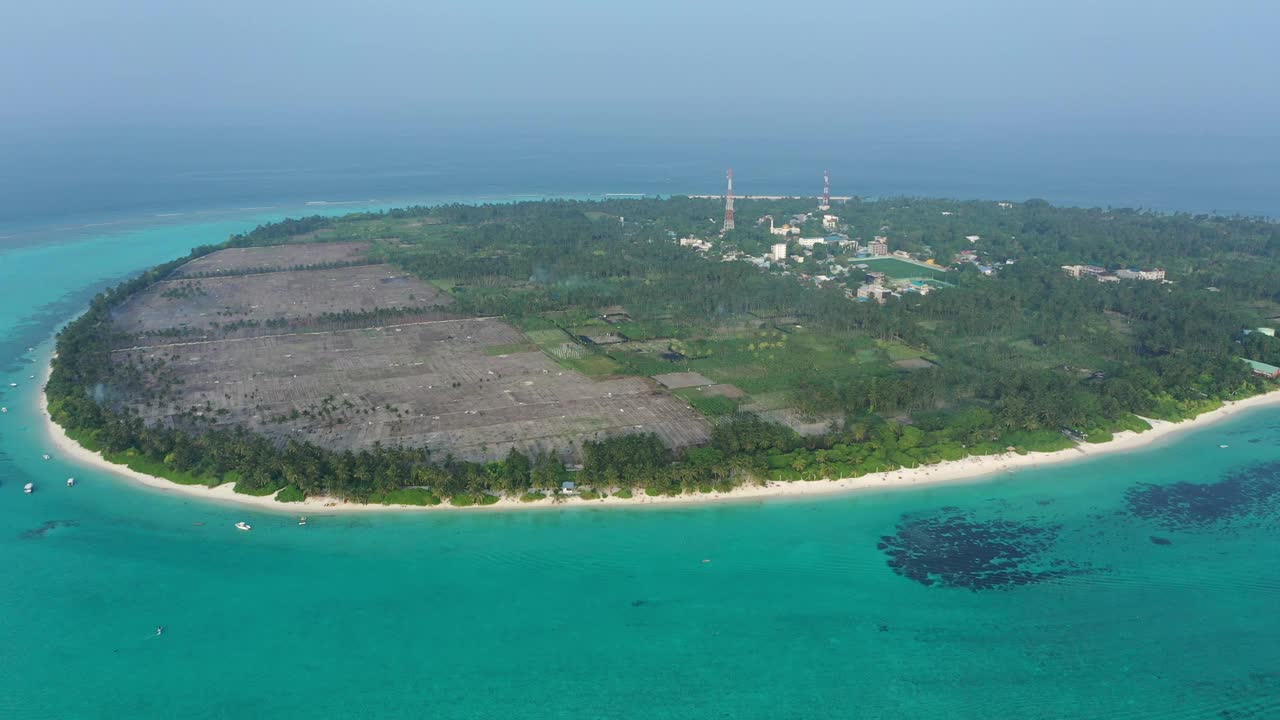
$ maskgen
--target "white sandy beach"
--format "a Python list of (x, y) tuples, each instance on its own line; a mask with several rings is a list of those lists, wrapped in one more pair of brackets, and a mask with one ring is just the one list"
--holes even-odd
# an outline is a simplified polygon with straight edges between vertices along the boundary
[(889, 490), (978, 480), (1008, 471), (1058, 464), (1147, 446), (1177, 433), (1204, 426), (1248, 409), (1265, 406), (1280, 406), (1280, 390), (1230, 403), (1181, 424), (1149, 419), (1152, 429), (1142, 433), (1118, 432), (1110, 443), (1094, 444), (1085, 443), (1058, 452), (972, 456), (961, 460), (848, 478), (785, 482), (775, 481), (762, 485), (745, 485), (728, 492), (699, 493), (676, 496), (649, 496), (640, 491), (631, 500), (612, 496), (588, 501), (575, 497), (528, 502), (506, 497), (491, 505), (460, 508), (444, 503), (435, 506), (369, 505), (313, 496), (299, 503), (279, 503), (272, 496), (256, 497), (235, 493), (231, 482), (214, 488), (174, 483), (106, 461), (99, 452), (88, 450), (74, 441), (49, 417), (45, 392), (39, 392), (39, 410), (47, 428), (49, 440), (57, 454), (162, 492), (292, 514), (313, 515), (361, 512), (396, 512), (499, 511), (588, 507), (648, 507), (830, 495), (872, 490)]

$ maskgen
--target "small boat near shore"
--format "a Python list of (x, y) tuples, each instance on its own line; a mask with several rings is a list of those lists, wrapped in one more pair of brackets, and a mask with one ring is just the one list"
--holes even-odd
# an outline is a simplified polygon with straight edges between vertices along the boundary
[(32, 494), (35, 488), (34, 483), (26, 483), (23, 489), (25, 494)]
[(68, 487), (72, 487), (74, 486), (76, 482), (74, 477), (69, 477), (66, 481), (66, 486)]
[(51, 459), (51, 456), (48, 454), (42, 454), (42, 459), (47, 461)]
[(249, 524), (243, 521), (235, 523), (235, 527), (239, 530), (245, 531), (249, 531), (253, 528)]
[(307, 520), (306, 516), (300, 516), (298, 520), (298, 525), (300, 526), (304, 526), (307, 524)]

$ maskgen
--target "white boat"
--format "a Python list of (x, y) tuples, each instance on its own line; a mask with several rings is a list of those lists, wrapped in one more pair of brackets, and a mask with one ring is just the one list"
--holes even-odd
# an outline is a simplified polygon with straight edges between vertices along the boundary
[(51, 459), (51, 456), (48, 454), (42, 454), (42, 459), (47, 461)]
[(33, 483), (27, 483), (24, 487), (24, 493), (29, 494), (33, 493), (35, 487)]
[(247, 523), (243, 521), (235, 523), (236, 528), (243, 531), (248, 531), (253, 528)]
[(18, 385), (19, 384), (12, 382), (8, 385), (11, 387), (18, 387)]
[(298, 521), (298, 525), (302, 526), (307, 524), (307, 518), (304, 516), (300, 516)]
[(0, 413), (7, 413), (8, 411), (7, 407), (0, 407)]
[(66, 483), (67, 487), (72, 487), (74, 486), (76, 481), (73, 477), (69, 477), (68, 479), (67, 477)]

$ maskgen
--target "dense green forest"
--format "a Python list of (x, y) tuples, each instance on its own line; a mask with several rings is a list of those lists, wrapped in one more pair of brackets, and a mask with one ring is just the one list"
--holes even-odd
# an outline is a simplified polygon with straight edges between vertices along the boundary
[[(149, 271), (95, 298), (87, 312), (61, 332), (48, 391), (53, 417), (83, 443), (142, 470), (185, 482), (216, 483), (234, 479), (240, 492), (267, 494), (285, 487), (280, 500), (323, 495), (373, 502), (474, 504), (492, 501), (497, 493), (536, 498), (573, 479), (590, 493), (707, 491), (752, 481), (847, 476), (1007, 450), (1046, 450), (1108, 440), (1115, 431), (1147, 427), (1141, 417), (1179, 420), (1269, 388), (1239, 357), (1280, 365), (1280, 340), (1242, 330), (1273, 323), (1280, 310), (1280, 225), (1260, 219), (1158, 214), (1133, 210), (1056, 208), (1040, 200), (1010, 205), (911, 198), (851, 202), (834, 207), (849, 237), (889, 236), (892, 245), (945, 265), (961, 250), (974, 250), (1001, 270), (990, 277), (963, 263), (946, 272), (946, 290), (897, 298), (885, 304), (851, 302), (841, 282), (814, 288), (796, 267), (763, 269), (723, 257), (761, 252), (774, 237), (754, 219), (812, 213), (812, 200), (741, 201), (738, 230), (720, 238), (717, 201), (681, 198), (422, 207), (333, 218), (315, 217), (270, 224)], [(504, 316), (540, 347), (608, 328), (629, 341), (602, 347), (583, 342), (584, 356), (556, 360), (590, 375), (648, 375), (689, 369), (740, 389), (742, 397), (709, 397), (677, 391), (716, 423), (710, 444), (674, 453), (645, 433), (587, 444), (580, 450), (581, 472), (566, 470), (567, 455), (511, 453), (503, 462), (469, 463), (405, 447), (342, 454), (300, 442), (279, 446), (247, 432), (199, 426), (147, 427), (117, 400), (132, 387), (141, 387), (148, 369), (111, 363), (108, 349), (123, 342), (110, 320), (113, 308), (191, 259), (219, 249), (303, 241), (372, 240), (376, 255), (449, 291), (453, 313)], [(1067, 277), (1060, 264), (1165, 267), (1172, 282), (1098, 282)], [(782, 409), (823, 424), (827, 432), (802, 434), (767, 418)], [(673, 241), (690, 234), (713, 242), (713, 251), (699, 254)], [(804, 233), (821, 234), (820, 214), (805, 221)], [(602, 320), (605, 307), (623, 308), (624, 319)]]

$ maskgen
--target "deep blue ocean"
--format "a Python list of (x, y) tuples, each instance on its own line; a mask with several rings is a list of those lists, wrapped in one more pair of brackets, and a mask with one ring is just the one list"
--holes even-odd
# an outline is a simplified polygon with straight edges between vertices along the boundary
[(379, 201), (392, 204), (442, 197), (500, 199), (513, 195), (583, 195), (595, 193), (705, 194), (723, 192), (724, 169), (733, 166), (739, 194), (818, 194), (824, 168), (832, 172), (833, 194), (864, 196), (919, 195), (972, 199), (1045, 199), (1061, 204), (1280, 216), (1280, 137), (1127, 135), (1090, 133), (1024, 134), (992, 131), (831, 134), (816, 119), (812, 135), (762, 138), (745, 135), (680, 136), (576, 134), (568, 132), (419, 134), (406, 130), (339, 133), (221, 130), (195, 134), (157, 129), (120, 129), (45, 139), (0, 137), (0, 238), (17, 230), (147, 218), (167, 213), (297, 205), (312, 201)]
[[(1280, 409), (1259, 409), (1134, 452), (948, 487), (832, 498), (684, 508), (328, 517), (299, 528), (291, 518), (171, 497), (53, 456), (35, 407), (54, 331), (103, 286), (188, 250), (284, 216), (403, 204), (629, 193), (717, 192), (725, 165), (734, 165), (739, 193), (814, 193), (823, 168), (831, 168), (835, 194), (915, 194), (1280, 215), (1276, 143), (1246, 140), (992, 139), (963, 144), (922, 137), (749, 143), (745, 140), (524, 137), (475, 144), (400, 138), (295, 138), (275, 144), (212, 135), (204, 145), (156, 134), (78, 139), (55, 148), (6, 146), (0, 169), (0, 407), (0, 574), (0, 718), (831, 718), (1279, 718), (1280, 700)], [(241, 518), (256, 526), (250, 535), (231, 528)]]

